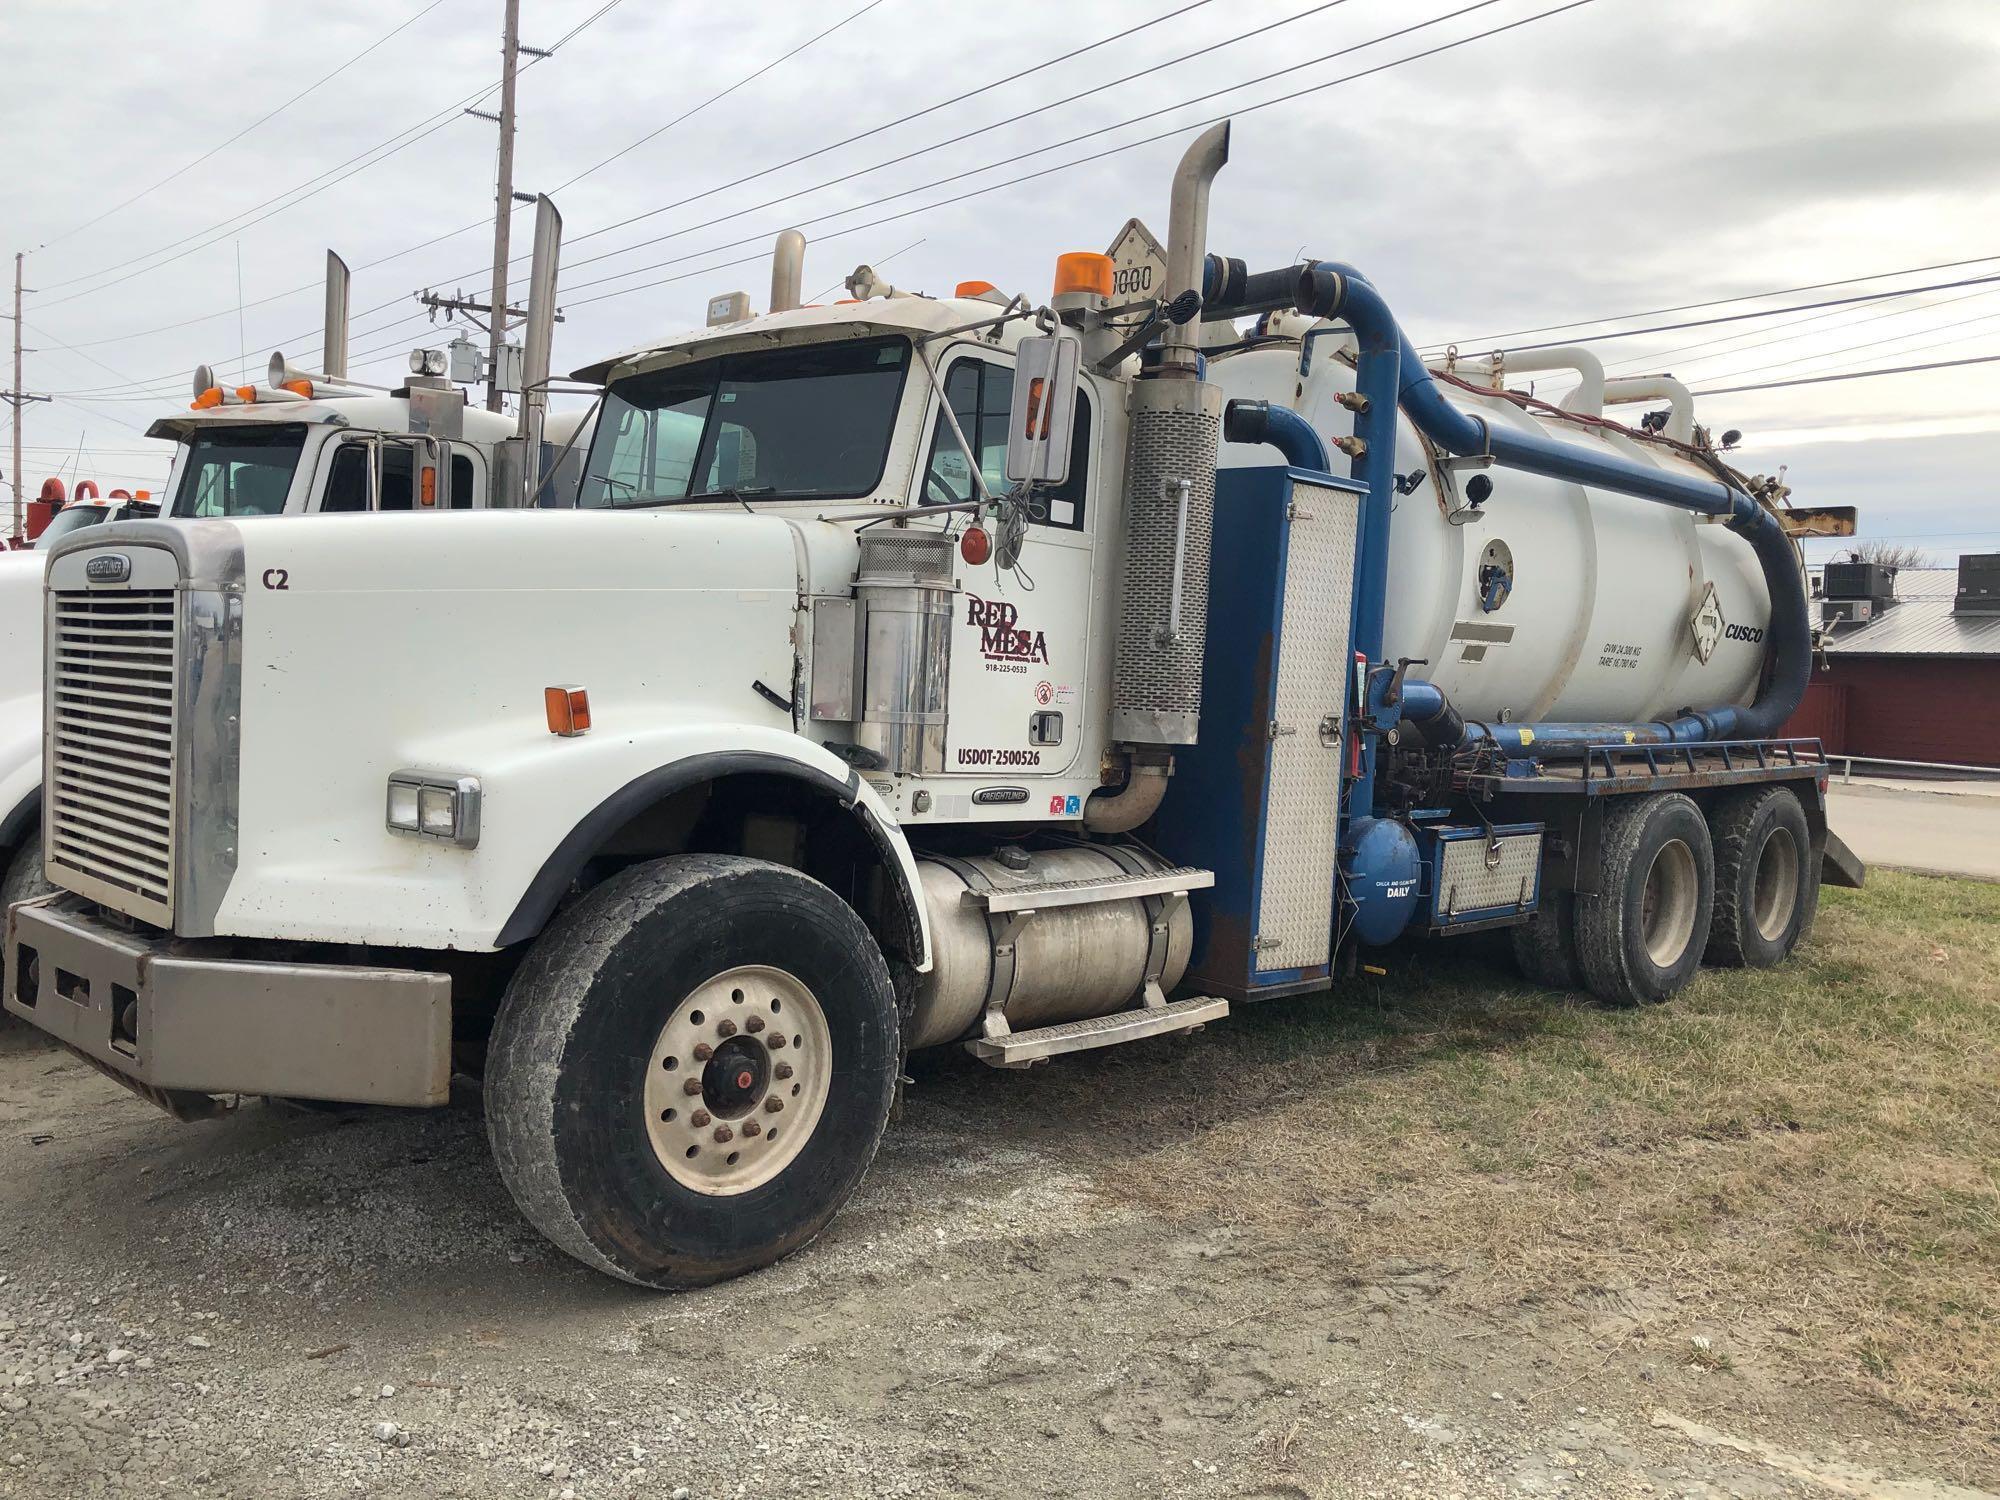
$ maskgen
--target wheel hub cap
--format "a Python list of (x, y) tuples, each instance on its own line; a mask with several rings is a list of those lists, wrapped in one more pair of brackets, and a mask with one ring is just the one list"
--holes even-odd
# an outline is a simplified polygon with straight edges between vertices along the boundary
[(779, 1175), (800, 1153), (825, 1107), (831, 1080), (832, 1050), (826, 1017), (811, 990), (792, 975), (766, 966), (742, 966), (714, 976), (681, 998), (664, 1021), (648, 1060), (644, 1097), (648, 1137), (659, 1163), (675, 1181), (704, 1195), (729, 1196), (749, 1191)]

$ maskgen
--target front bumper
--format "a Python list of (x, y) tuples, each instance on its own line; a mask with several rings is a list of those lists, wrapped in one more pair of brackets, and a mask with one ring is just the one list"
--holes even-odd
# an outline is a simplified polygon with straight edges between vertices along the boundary
[(202, 956), (216, 945), (134, 935), (74, 895), (61, 894), (12, 907), (6, 918), (3, 1006), (171, 1112), (191, 1116), (214, 1094), (264, 1094), (355, 1103), (434, 1107), (448, 1100), (451, 1065), (451, 983), (447, 974), (341, 965), (258, 961)]

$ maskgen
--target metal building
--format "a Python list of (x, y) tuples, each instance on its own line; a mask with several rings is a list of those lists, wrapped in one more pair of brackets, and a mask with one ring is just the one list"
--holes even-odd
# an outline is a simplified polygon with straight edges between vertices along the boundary
[(1804, 700), (1785, 733), (1821, 737), (1829, 753), (1893, 760), (2000, 767), (2000, 554), (1968, 554), (1949, 568), (1890, 568), (1868, 563), (1830, 563), (1814, 579), (1822, 625), (1820, 662)]

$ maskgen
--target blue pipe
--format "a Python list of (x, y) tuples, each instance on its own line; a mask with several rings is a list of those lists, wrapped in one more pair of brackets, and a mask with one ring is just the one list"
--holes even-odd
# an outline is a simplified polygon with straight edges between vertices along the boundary
[[(1380, 295), (1360, 273), (1338, 262), (1323, 262), (1300, 268), (1297, 305), (1301, 313), (1345, 320), (1360, 339), (1359, 390), (1371, 402), (1355, 423), (1367, 449), (1353, 461), (1354, 476), (1369, 484), (1357, 597), (1356, 646), (1379, 662), (1388, 562), (1388, 519), (1394, 496), (1394, 408), (1399, 406), (1417, 428), (1446, 451), (1461, 456), (1491, 454), (1497, 464), (1715, 516), (1750, 543), (1762, 570), (1771, 603), (1768, 673), (1753, 704), (1685, 710), (1673, 721), (1632, 725), (1467, 725), (1468, 740), (1490, 738), (1513, 756), (1566, 746), (1772, 737), (1797, 708), (1811, 675), (1810, 630), (1804, 581), (1792, 544), (1775, 516), (1732, 483), (1668, 472), (1533, 433), (1498, 427), (1448, 404)], [(1394, 392), (1392, 403), (1377, 399), (1384, 389)]]
[(1309, 422), (1291, 409), (1256, 400), (1239, 399), (1228, 402), (1224, 410), (1223, 433), (1227, 441), (1248, 444), (1268, 443), (1277, 448), (1290, 467), (1330, 474), (1330, 462), (1323, 438)]

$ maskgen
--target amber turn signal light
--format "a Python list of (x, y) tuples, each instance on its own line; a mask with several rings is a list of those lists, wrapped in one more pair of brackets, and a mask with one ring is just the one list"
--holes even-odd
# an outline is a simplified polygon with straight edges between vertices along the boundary
[(591, 728), (590, 708), (586, 689), (580, 686), (550, 686), (545, 689), (545, 704), (548, 726), (551, 733), (562, 737), (572, 737), (584, 734)]

